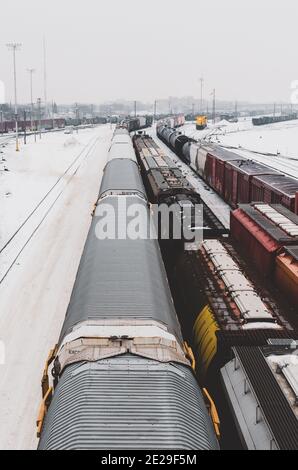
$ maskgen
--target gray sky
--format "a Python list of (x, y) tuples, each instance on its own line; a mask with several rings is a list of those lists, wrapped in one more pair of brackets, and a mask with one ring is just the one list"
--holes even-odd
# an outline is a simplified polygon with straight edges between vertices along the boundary
[(216, 86), (218, 99), (244, 100), (261, 102), (279, 100), (290, 101), (290, 82), (298, 78), (298, 49), (297, 36), (298, 4), (295, 0), (168, 0), (17, 0), (1, 4), (0, 54), (0, 78), (6, 84), (6, 100), (12, 99), (12, 57), (5, 47), (6, 42), (17, 41), (23, 44), (17, 58), (19, 101), (29, 102), (29, 76), (25, 69), (32, 67), (37, 69), (35, 76), (35, 97), (43, 96), (42, 55), (42, 38), (45, 33), (47, 44), (48, 98), (67, 103), (80, 102), (101, 102), (112, 99), (121, 98), (152, 101), (156, 98), (166, 98), (170, 96), (200, 95), (198, 79), (203, 73), (206, 83), (206, 95)]

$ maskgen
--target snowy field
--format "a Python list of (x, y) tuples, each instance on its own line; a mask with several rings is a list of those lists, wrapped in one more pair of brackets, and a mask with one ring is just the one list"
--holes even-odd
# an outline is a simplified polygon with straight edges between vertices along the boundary
[[(90, 129), (80, 130), (78, 134), (66, 135), (62, 132), (46, 134), (35, 145), (33, 136), (26, 147), (22, 144), (20, 153), (15, 153), (13, 142), (1, 149), (0, 181), (0, 345), (5, 347), (4, 365), (0, 363), (0, 449), (35, 449), (37, 444), (35, 423), (41, 399), (41, 389), (40, 382), (45, 361), (49, 351), (57, 342), (68, 304), (77, 269), (91, 220), (91, 213), (98, 194), (101, 177), (113, 131), (108, 125)], [(20, 226), (19, 232), (14, 236)]]
[(203, 131), (196, 131), (195, 124), (187, 124), (180, 129), (187, 135), (197, 140), (203, 139), (212, 141), (229, 148), (232, 147), (237, 154), (244, 157), (251, 158), (255, 160), (271, 166), (292, 176), (298, 177), (298, 120), (279, 123), (262, 126), (253, 126), (250, 118), (242, 119), (237, 123), (230, 123), (223, 121), (214, 126), (211, 124)]

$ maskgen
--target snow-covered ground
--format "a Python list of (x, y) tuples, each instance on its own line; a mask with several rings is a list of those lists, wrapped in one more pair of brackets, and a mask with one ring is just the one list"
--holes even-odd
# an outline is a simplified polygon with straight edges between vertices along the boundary
[(195, 124), (187, 124), (180, 129), (187, 135), (197, 140), (203, 139), (215, 142), (226, 147), (232, 147), (235, 152), (241, 156), (255, 160), (271, 166), (294, 177), (298, 177), (298, 120), (291, 121), (261, 126), (253, 126), (250, 118), (242, 119), (237, 123), (229, 123), (225, 121), (218, 123), (214, 126), (211, 124), (203, 131), (196, 131)]
[[(0, 354), (0, 449), (35, 449), (37, 444), (35, 423), (41, 399), (40, 381), (45, 361), (49, 351), (57, 341), (66, 311), (83, 247), (91, 220), (90, 215), (98, 193), (103, 168), (107, 158), (107, 151), (111, 141), (112, 131), (108, 125), (82, 131), (71, 136), (60, 133), (45, 134), (35, 145), (33, 137), (26, 147), (22, 145), (21, 152), (17, 154), (12, 143), (3, 149), (0, 179), (0, 250), (20, 225), (51, 189), (49, 195), (9, 245), (0, 255), (0, 264), (7, 267), (29, 238), (31, 233), (35, 232), (8, 274), (0, 285), (0, 351), (5, 350), (4, 365)], [(5, 166), (9, 171), (3, 171)]]

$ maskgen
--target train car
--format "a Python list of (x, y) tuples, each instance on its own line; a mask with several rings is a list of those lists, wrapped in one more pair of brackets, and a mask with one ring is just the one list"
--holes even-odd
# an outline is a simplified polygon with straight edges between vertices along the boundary
[(157, 123), (157, 127), (161, 126), (165, 126), (170, 128), (175, 129), (184, 125), (185, 123), (185, 116), (182, 114), (178, 114), (180, 115), (175, 115), (162, 119)]
[[(218, 449), (218, 422), (212, 423), (206, 403), (191, 366), (189, 349), (185, 347), (169, 287), (157, 240), (148, 237), (137, 239), (121, 236), (128, 228), (122, 205), (126, 205), (128, 213), (137, 205), (142, 208), (139, 222), (143, 228), (147, 229), (150, 217), (147, 198), (136, 163), (133, 158), (110, 158), (105, 169), (96, 207), (58, 344), (48, 359), (43, 378), (43, 401), (38, 420), (39, 449), (75, 450), (176, 449), (213, 450)], [(107, 206), (112, 207), (117, 221), (120, 235), (101, 239), (98, 225)], [(49, 385), (48, 368), (53, 360), (54, 393)], [(128, 143), (123, 142), (123, 152)]]
[(298, 244), (298, 217), (290, 211), (280, 205), (268, 205), (260, 203), (255, 203), (250, 205), (241, 205), (238, 209), (231, 213), (231, 236), (238, 244), (247, 258), (255, 265), (260, 273), (265, 277), (273, 277), (275, 272), (276, 258), (285, 247), (289, 247)]
[(274, 279), (275, 283), (279, 288), (292, 303), (297, 306), (298, 304), (298, 243), (297, 245), (285, 247), (283, 251), (276, 259), (275, 269), (274, 274)]
[(178, 132), (175, 132), (177, 133), (171, 135), (170, 142), (171, 147), (180, 158), (183, 159), (183, 148), (185, 144), (189, 141), (189, 138), (186, 136)]
[(207, 175), (212, 173), (210, 163), (210, 159), (206, 157), (212, 151), (212, 147), (206, 145), (202, 146), (197, 143), (190, 142), (189, 147), (186, 151), (186, 143), (184, 146), (184, 151), (189, 155), (190, 163), (190, 167), (202, 178), (206, 181), (207, 179)]
[(157, 133), (161, 140), (165, 143), (170, 146), (169, 144), (171, 136), (176, 133), (175, 129), (174, 129), (171, 127), (163, 126), (159, 126), (161, 127), (157, 127)]
[(241, 157), (235, 153), (213, 144), (201, 145), (190, 138), (184, 136), (180, 146), (175, 145), (177, 135), (175, 130), (161, 124), (157, 128), (157, 136), (186, 163), (217, 192), (221, 195), (226, 202), (234, 208), (239, 204), (257, 201), (269, 203), (279, 203), (293, 212), (298, 214), (298, 179), (287, 176), (272, 168), (252, 160), (246, 159)]
[(257, 118), (253, 118), (252, 121), (253, 125), (256, 126), (266, 125), (269, 124), (283, 122), (297, 119), (297, 113), (291, 113), (291, 114), (279, 116), (264, 116)]
[(287, 338), (292, 336), (295, 331), (287, 321), (284, 314), (276, 304), (266, 289), (254, 281), (255, 277), (247, 267), (229, 242), (214, 240), (205, 240), (197, 253), (184, 253), (177, 264), (175, 270), (175, 290), (177, 297), (176, 301), (184, 321), (184, 335), (188, 338), (193, 347), (199, 376), (203, 385), (207, 384), (212, 389), (217, 380), (219, 369), (229, 361), (231, 347), (238, 345), (251, 345), (260, 346), (265, 344), (269, 338)]
[(241, 158), (240, 160), (228, 161), (225, 165), (224, 182), (223, 186), (218, 185), (223, 191), (219, 191), (225, 200), (227, 202), (233, 207), (237, 207), (238, 204), (248, 203), (252, 201), (257, 201), (262, 199), (254, 199), (252, 187), (252, 182), (255, 177), (260, 177), (264, 175), (281, 175), (279, 172), (255, 161)]
[(287, 341), (269, 341), (265, 347), (257, 347), (241, 346), (233, 348), (231, 360), (221, 369), (221, 377), (224, 391), (244, 448), (250, 450), (290, 450), (295, 451), (298, 447), (297, 391), (298, 375), (297, 361), (298, 347), (298, 341), (291, 340)]
[[(18, 120), (18, 128), (20, 132), (28, 131), (33, 130), (37, 130), (40, 124), (41, 129), (50, 130), (56, 128), (65, 128), (65, 118), (58, 118), (56, 119), (42, 119), (40, 122), (37, 120), (35, 118), (31, 124), (31, 120)], [(0, 132), (6, 133), (15, 131), (15, 121), (3, 121), (2, 128), (0, 125)], [(33, 129), (31, 128), (33, 122)]]
[(153, 117), (151, 116), (140, 116), (138, 117), (125, 119), (121, 124), (127, 128), (129, 132), (133, 132), (153, 126), (152, 125), (153, 121)]
[(207, 126), (207, 116), (201, 115), (200, 115), (196, 117), (196, 129), (199, 130), (204, 130)]
[[(185, 207), (192, 208), (193, 214), (196, 206), (200, 204), (203, 209), (203, 227), (197, 228), (201, 230), (203, 228), (205, 237), (227, 235), (227, 231), (222, 224), (213, 213), (201, 200), (199, 195), (183, 174), (174, 161), (164, 154), (151, 137), (143, 134), (138, 134), (133, 137), (134, 145), (142, 173), (144, 182), (149, 196), (150, 202), (156, 204), (166, 204), (170, 206), (177, 203), (181, 208), (181, 216)], [(194, 220), (189, 224), (194, 227)]]
[(225, 162), (228, 161), (239, 160), (239, 156), (229, 151), (213, 145), (203, 146), (193, 142), (185, 135), (181, 136), (180, 141), (175, 142), (178, 135), (173, 129), (161, 126), (157, 128), (157, 135), (165, 143), (182, 159), (187, 162), (190, 161), (190, 166), (201, 175), (211, 187), (222, 194), (224, 186), (224, 180)]
[(287, 176), (277, 172), (271, 174), (267, 173), (259, 176), (255, 176), (252, 180), (252, 201), (261, 201), (266, 203), (281, 204), (293, 212), (296, 210), (295, 205), (296, 193), (298, 193), (298, 179)]
[(207, 153), (206, 166), (205, 170), (206, 180), (209, 185), (216, 191), (221, 195), (224, 195), (225, 187), (225, 175), (226, 163), (239, 160), (239, 156), (234, 153), (222, 148), (215, 146), (210, 145), (210, 149)]

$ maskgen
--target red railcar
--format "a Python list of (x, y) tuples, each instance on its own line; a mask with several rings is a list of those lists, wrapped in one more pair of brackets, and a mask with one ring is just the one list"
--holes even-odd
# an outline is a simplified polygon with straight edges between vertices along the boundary
[(276, 257), (283, 251), (284, 247), (298, 244), (298, 217), (280, 205), (253, 204), (249, 205), (241, 205), (238, 209), (231, 213), (231, 236), (241, 247), (247, 258), (257, 267), (259, 272), (265, 276), (273, 276), (275, 271)]
[(206, 175), (207, 181), (211, 187), (217, 191), (220, 195), (224, 196), (225, 184), (225, 170), (226, 162), (231, 161), (239, 160), (239, 156), (227, 150), (223, 149), (219, 147), (215, 147), (214, 151), (209, 151), (207, 155), (206, 166)]
[(262, 201), (268, 203), (281, 204), (293, 212), (295, 212), (295, 204), (296, 194), (298, 191), (298, 179), (280, 174), (273, 174), (267, 175), (257, 176), (252, 179), (252, 201)]
[(257, 175), (280, 175), (280, 173), (264, 165), (252, 160), (242, 159), (226, 163), (225, 174), (225, 186), (224, 198), (232, 207), (236, 207), (239, 204), (244, 204), (255, 200), (252, 196), (252, 187), (251, 185), (253, 177)]
[[(41, 128), (48, 130), (55, 128), (65, 128), (65, 118), (57, 118), (55, 119), (42, 119), (40, 122)], [(6, 133), (15, 131), (15, 121), (3, 121), (2, 126), (0, 123), (0, 132)], [(19, 131), (24, 132), (25, 130), (30, 131), (31, 129), (31, 120), (25, 120), (27, 121), (21, 120), (18, 121), (18, 127)], [(33, 120), (33, 129), (38, 129), (39, 125), (39, 120)]]

